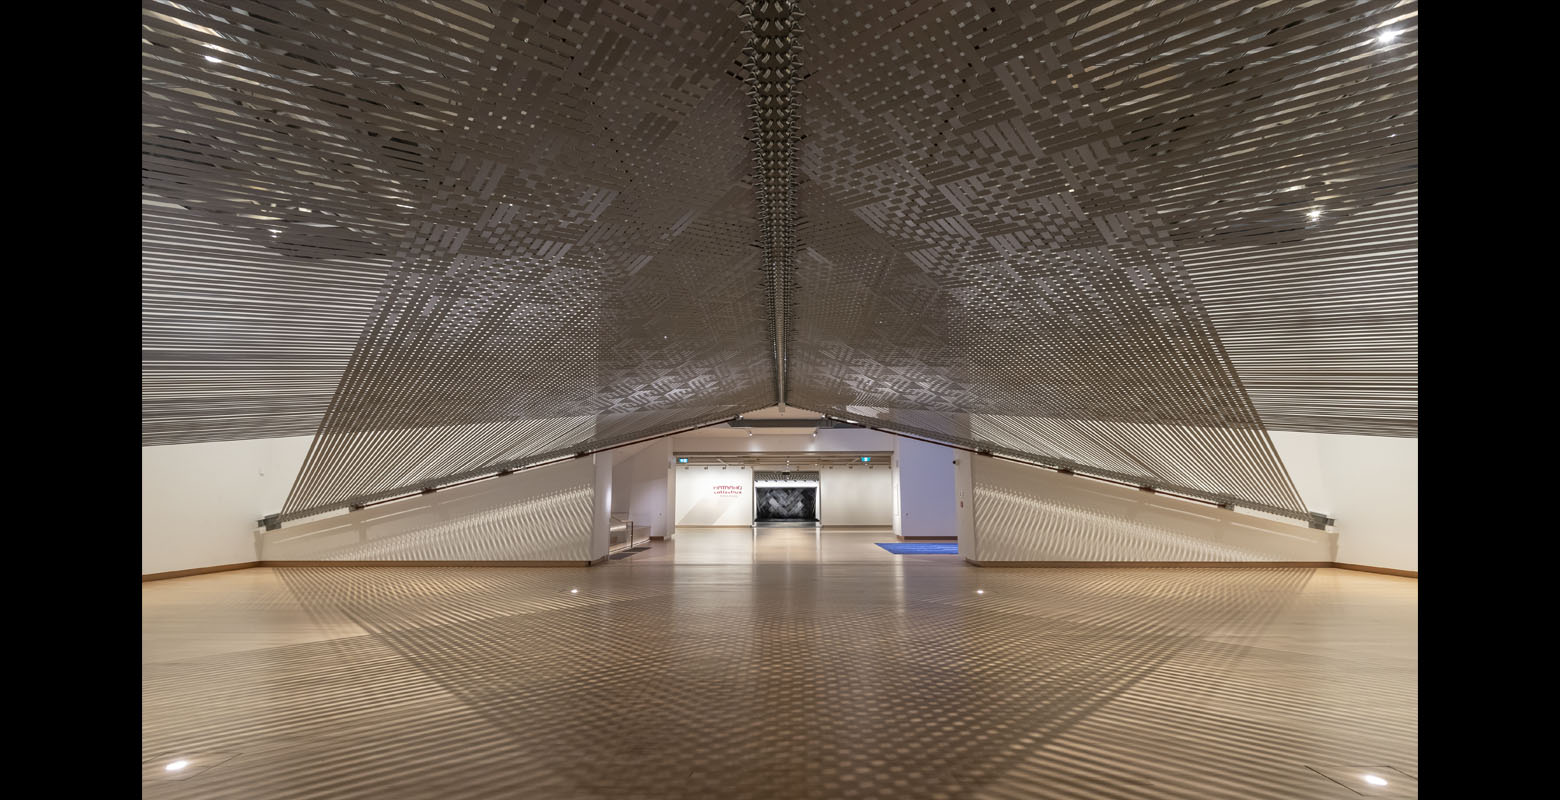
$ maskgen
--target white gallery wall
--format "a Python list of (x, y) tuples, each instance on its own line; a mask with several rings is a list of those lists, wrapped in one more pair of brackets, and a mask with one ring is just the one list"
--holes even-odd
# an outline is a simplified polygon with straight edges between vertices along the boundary
[(752, 470), (747, 467), (701, 466), (675, 468), (675, 524), (679, 526), (728, 526), (749, 527), (753, 520), (753, 486)]
[(992, 457), (961, 453), (960, 460), (972, 464), (973, 535), (961, 531), (960, 550), (966, 559), (979, 563), (1026, 562), (1142, 561), (1333, 562), (1335, 534), (1275, 520), (1166, 497)]
[(820, 487), (820, 517), (826, 525), (893, 525), (902, 536), (948, 536), (961, 529), (956, 461), (964, 461), (968, 520), (961, 533), (974, 538), (961, 549), (974, 560), (1248, 560), (1323, 561), (1417, 571), (1417, 439), (1272, 432), (1273, 441), (1309, 508), (1336, 518), (1335, 534), (1192, 504), (868, 430), (823, 430), (817, 436), (675, 437), (572, 462), (442, 491), (427, 508), (419, 498), (354, 513), (354, 532), (302, 537), (296, 525), (257, 539), (257, 519), (279, 511), (308, 450), (310, 437), (143, 447), (143, 574), (273, 560), (587, 560), (599, 558), (592, 503), (596, 491), (653, 535), (668, 535), (672, 525), (751, 525), (752, 473), (747, 467), (671, 469), (674, 449), (689, 452), (846, 450), (895, 452), (892, 469), (825, 468)]
[(142, 447), (142, 575), (258, 561), (254, 535), (261, 517), (279, 512), (305, 457), (313, 436)]
[(890, 466), (827, 466), (820, 470), (818, 507), (819, 523), (828, 526), (889, 526), (893, 524), (893, 471)]
[(1334, 517), (1337, 536), (1337, 563), (1379, 567), (1417, 572), (1417, 449), (1418, 439), (1273, 431), (1271, 435), (1280, 456), (1308, 508)]
[(442, 490), (438, 492), (292, 524), (259, 535), (259, 556), (262, 561), (507, 561), (583, 564), (607, 555), (607, 514), (611, 500), (612, 454), (607, 452)]
[[(712, 435), (703, 431), (671, 437), (667, 454), (669, 461), (673, 453), (775, 452), (892, 452), (896, 436), (877, 431), (849, 428), (841, 429), (820, 429), (813, 434)], [(820, 523), (828, 525), (888, 526), (893, 522), (894, 493), (890, 468), (876, 468), (869, 470), (836, 468), (841, 474), (835, 479), (825, 469), (820, 477), (819, 500)], [(693, 474), (705, 471), (702, 466), (675, 467), (672, 488), (675, 526), (750, 526), (753, 521), (751, 469), (734, 467), (727, 470), (746, 469), (745, 489), (739, 502), (728, 488), (715, 497), (710, 486), (734, 481), (697, 478)], [(721, 472), (720, 467), (710, 467), (709, 473)], [(862, 471), (862, 476), (844, 475)], [(838, 480), (837, 489), (831, 482)]]
[(662, 440), (657, 440), (650, 442), (642, 442), (613, 449), (605, 452), (610, 453), (612, 458), (611, 503), (611, 514), (621, 517), (626, 517), (630, 515), (632, 504), (632, 487), (634, 475), (632, 465), (638, 455), (651, 445)]
[(615, 479), (614, 488), (628, 496), (628, 516), (636, 525), (636, 536), (666, 536), (670, 522), (667, 504), (669, 493), (669, 472), (672, 462), (672, 443), (670, 438), (663, 438), (648, 443), (627, 462), (627, 484), (620, 487)]
[(894, 437), (894, 470), (898, 496), (897, 515), (894, 522), (896, 535), (908, 538), (933, 538), (952, 537), (956, 535), (955, 460), (963, 455), (960, 451), (944, 446), (902, 437)]

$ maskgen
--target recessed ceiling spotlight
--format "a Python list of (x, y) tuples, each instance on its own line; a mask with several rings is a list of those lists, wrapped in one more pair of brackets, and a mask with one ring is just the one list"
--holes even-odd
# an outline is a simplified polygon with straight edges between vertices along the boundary
[(217, 63), (221, 63), (219, 58), (210, 55), (206, 55), (205, 58), (208, 62)]
[(575, 594), (579, 593), (577, 588), (573, 588), (570, 590), (571, 594)]
[(975, 592), (978, 594), (984, 594), (984, 590), (980, 589), (979, 589)]
[(1377, 41), (1378, 43), (1383, 45), (1392, 43), (1397, 37), (1399, 35), (1397, 31), (1390, 29), (1382, 31), (1378, 36)]
[(1308, 212), (1308, 217), (1310, 221), (1317, 221), (1320, 217), (1322, 212), (1319, 210), (1313, 209)]
[(1366, 782), (1375, 786), (1384, 786), (1388, 784), (1388, 781), (1378, 776), (1371, 774), (1365, 774), (1363, 777)]
[(180, 759), (166, 765), (165, 770), (167, 771), (174, 772), (179, 771), (187, 767), (190, 763), (186, 760)]

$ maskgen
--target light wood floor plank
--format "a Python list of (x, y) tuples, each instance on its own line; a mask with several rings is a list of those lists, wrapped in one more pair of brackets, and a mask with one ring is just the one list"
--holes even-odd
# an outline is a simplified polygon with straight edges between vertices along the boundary
[[(1406, 797), (1417, 771), (1417, 579), (1331, 569), (979, 569), (954, 556), (898, 557), (848, 538), (810, 552), (780, 537), (754, 563), (707, 563), (741, 548), (733, 536), (709, 536), (706, 552), (683, 534), (644, 553), (587, 570), (437, 567), (260, 568), (143, 584), (145, 797), (152, 798), (842, 798), (1357, 798), (1317, 770), (1388, 767)], [(179, 757), (191, 761), (182, 780), (157, 771)]]

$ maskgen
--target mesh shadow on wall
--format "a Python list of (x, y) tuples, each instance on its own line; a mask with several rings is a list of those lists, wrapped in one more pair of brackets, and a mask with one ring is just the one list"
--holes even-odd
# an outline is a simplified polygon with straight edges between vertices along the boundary
[(976, 527), (980, 532), (979, 555), (980, 560), (1131, 561), (1259, 561), (1276, 560), (1272, 554), (1203, 539), (1131, 519), (1005, 490), (977, 486), (974, 491)]
[[(466, 424), (378, 428), (360, 431), (322, 432), (316, 440), (283, 509), (282, 520), (302, 519), (346, 502), (365, 504), (393, 498), (432, 484), (452, 483), (490, 475), (501, 469), (519, 469), (570, 456), (596, 445), (620, 444), (644, 436), (658, 435), (727, 419), (751, 408), (731, 405), (598, 414), (593, 416), (541, 417)], [(440, 448), (401, 450), (399, 444), (410, 444), (438, 442)], [(345, 461), (321, 454), (355, 453), (359, 456)], [(362, 447), (379, 448), (371, 454)]]
[[(585, 484), (543, 494), (515, 503), (459, 515), (450, 520), (451, 506), (435, 504), (387, 519), (351, 522), (352, 517), (337, 517), (339, 526), (305, 527), (309, 534), (275, 539), (263, 549), (266, 560), (417, 561), (516, 560), (561, 561), (589, 561), (588, 547), (592, 514), (593, 485)], [(353, 541), (342, 542), (343, 536), (351, 536)]]

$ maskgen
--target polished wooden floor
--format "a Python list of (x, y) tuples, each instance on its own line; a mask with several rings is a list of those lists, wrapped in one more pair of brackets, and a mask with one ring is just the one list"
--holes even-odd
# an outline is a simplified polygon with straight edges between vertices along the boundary
[(592, 568), (263, 568), (143, 583), (143, 795), (152, 798), (1340, 798), (1417, 795), (1417, 580), (1330, 569), (980, 569), (955, 556), (894, 556), (872, 545), (888, 534), (797, 531), (688, 531), (635, 556)]
[(678, 529), (677, 535), (649, 551), (632, 557), (636, 563), (714, 564), (771, 563), (862, 563), (895, 564), (901, 558), (880, 547), (876, 543), (898, 541), (890, 529), (835, 527), (824, 529), (809, 527), (710, 527)]

